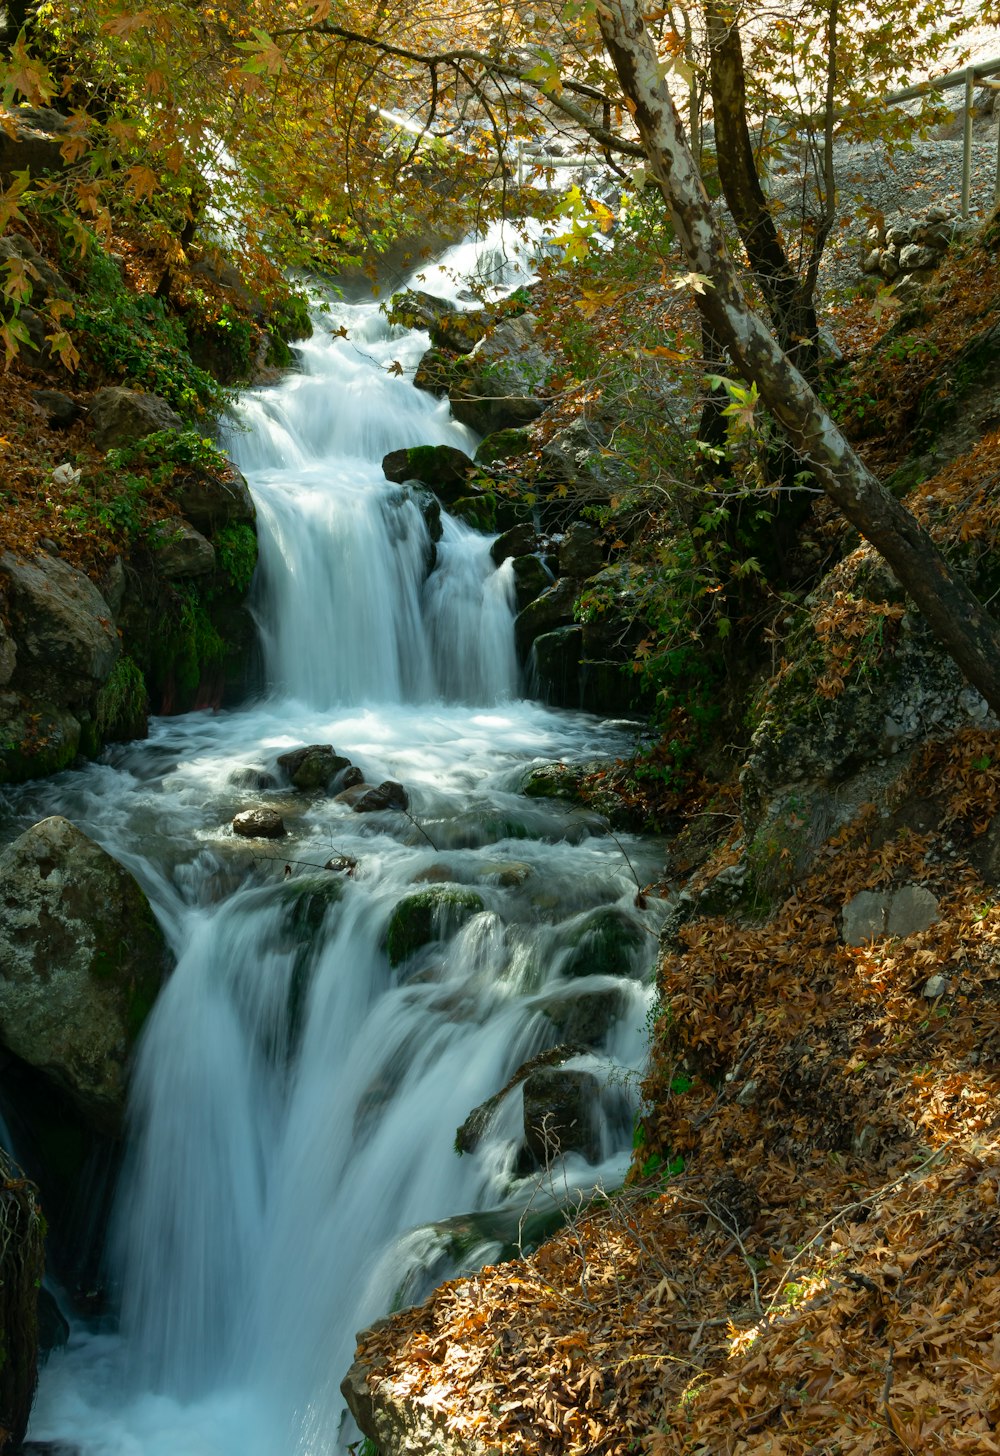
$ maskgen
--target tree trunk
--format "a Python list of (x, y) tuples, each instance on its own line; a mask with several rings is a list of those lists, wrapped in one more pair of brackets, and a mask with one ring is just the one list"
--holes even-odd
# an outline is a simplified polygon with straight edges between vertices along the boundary
[(597, 8), (602, 35), (633, 113), (650, 165), (671, 212), (677, 235), (692, 271), (710, 281), (696, 294), (700, 309), (746, 379), (755, 383), (762, 399), (821, 486), (848, 519), (881, 553), (946, 650), (995, 711), (1000, 712), (1000, 632), (974, 595), (950, 567), (915, 518), (867, 470), (810, 387), (748, 303), (692, 157), (636, 0), (608, 0)]

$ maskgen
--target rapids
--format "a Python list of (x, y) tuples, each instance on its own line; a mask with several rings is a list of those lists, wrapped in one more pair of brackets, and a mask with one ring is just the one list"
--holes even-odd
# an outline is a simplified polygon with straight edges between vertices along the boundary
[[(322, 1456), (354, 1438), (337, 1388), (352, 1359), (355, 1330), (400, 1302), (422, 1297), (434, 1282), (502, 1255), (523, 1210), (620, 1177), (628, 1161), (657, 923), (632, 979), (561, 976), (567, 934), (593, 906), (632, 907), (636, 884), (620, 847), (594, 815), (517, 792), (527, 764), (629, 751), (633, 727), (545, 707), (520, 695), (509, 568), (494, 569), (487, 539), (448, 517), (431, 576), (424, 518), (407, 493), (385, 481), (379, 463), (387, 450), (429, 441), (472, 449), (476, 439), (409, 381), (428, 339), (390, 326), (376, 303), (331, 303), (281, 384), (245, 393), (225, 443), (247, 476), (258, 507), (261, 554), (253, 595), (268, 683), (266, 695), (235, 710), (154, 720), (148, 740), (110, 749), (99, 762), (8, 793), (0, 802), (0, 831), (6, 840), (47, 813), (64, 813), (132, 869), (149, 893), (178, 962), (147, 1024), (133, 1078), (128, 1142), (108, 1258), (121, 1316), (114, 1329), (78, 1326), (44, 1369), (29, 1436), (96, 1456)], [(475, 1153), (458, 1156), (454, 1134), (471, 1109), (495, 1093), (526, 1058), (561, 1039), (542, 1006), (614, 987), (619, 1012), (602, 1054), (577, 1059), (602, 1079), (600, 1164), (567, 1155), (546, 1178), (518, 1174), (519, 1096), (508, 1097)], [(268, 770), (289, 746), (326, 742), (351, 759), (372, 783), (395, 777), (409, 789), (412, 815), (356, 815), (326, 798), (238, 787), (241, 769)], [(382, 944), (392, 907), (444, 859), (455, 880), (476, 887), (487, 907), (447, 940), (393, 971)], [(289, 888), (335, 852), (356, 858), (359, 868), (304, 929), (290, 909)], [(235, 840), (227, 825), (241, 807), (278, 800), (292, 836), (277, 846)], [(466, 246), (417, 287), (457, 292), (474, 256)], [(629, 838), (626, 851), (643, 880), (657, 872), (656, 845)], [(479, 1212), (464, 1242), (451, 1236), (449, 1218)], [(503, 287), (518, 281), (495, 252), (486, 258)]]

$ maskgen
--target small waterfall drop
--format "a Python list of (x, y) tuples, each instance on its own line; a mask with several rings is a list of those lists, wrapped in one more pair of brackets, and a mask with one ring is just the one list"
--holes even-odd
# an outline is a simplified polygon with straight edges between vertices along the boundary
[[(598, 1016), (602, 1030), (574, 1063), (600, 1081), (594, 1161), (567, 1154), (558, 1178), (566, 1188), (614, 1184), (627, 1166), (657, 924), (652, 911), (636, 911), (633, 872), (596, 816), (518, 792), (528, 764), (627, 751), (629, 728), (519, 698), (510, 567), (495, 568), (488, 539), (446, 516), (435, 556), (416, 494), (386, 481), (379, 465), (388, 450), (423, 443), (475, 445), (444, 404), (414, 390), (408, 378), (428, 340), (390, 326), (376, 305), (335, 303), (299, 353), (301, 368), (274, 387), (247, 392), (228, 440), (257, 501), (262, 556), (254, 595), (267, 667), (268, 695), (235, 711), (156, 720), (148, 741), (121, 746), (106, 761), (0, 798), (7, 837), (49, 812), (65, 813), (142, 878), (177, 957), (145, 1030), (132, 1083), (128, 1149), (110, 1255), (122, 1310), (117, 1332), (80, 1327), (45, 1369), (30, 1434), (96, 1456), (333, 1456), (351, 1439), (339, 1391), (358, 1328), (453, 1273), (508, 1254), (522, 1209), (541, 1200), (538, 1174), (521, 1165), (520, 1091), (505, 1097), (472, 1152), (455, 1154), (456, 1129), (530, 1058)], [(409, 815), (360, 815), (331, 797), (243, 787), (247, 770), (274, 775), (278, 754), (306, 743), (331, 743), (373, 782), (394, 777), (410, 792)], [(388, 926), (401, 901), (442, 884), (463, 891), (467, 914), (435, 923), (434, 938), (398, 965), (387, 955)], [(275, 849), (238, 842), (227, 827), (238, 809), (278, 798), (292, 837)], [(635, 949), (609, 966), (568, 965), (599, 921)], [(646, 879), (657, 871), (657, 846), (628, 838), (628, 857)], [(350, 878), (321, 869), (333, 853), (358, 862)], [(450, 1231), (458, 1214), (480, 1230), (471, 1243)], [(502, 287), (514, 282), (497, 254), (485, 264)], [(443, 261), (454, 271), (473, 261), (468, 245)], [(442, 293), (444, 271), (415, 284)]]

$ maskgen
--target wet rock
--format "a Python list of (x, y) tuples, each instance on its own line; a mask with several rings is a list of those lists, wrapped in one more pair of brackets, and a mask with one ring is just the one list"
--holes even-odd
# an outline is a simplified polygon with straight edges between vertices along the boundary
[(379, 786), (372, 786), (363, 781), (342, 790), (335, 795), (335, 802), (347, 803), (355, 812), (361, 813), (391, 810), (404, 811), (408, 810), (409, 802), (408, 794), (403, 786), (394, 781), (383, 781)]
[(332, 857), (325, 863), (324, 868), (330, 872), (352, 876), (358, 864), (358, 860), (346, 855), (337, 855)]
[(542, 1068), (558, 1067), (582, 1053), (582, 1048), (568, 1042), (541, 1053), (522, 1064), (508, 1081), (503, 1088), (473, 1110), (456, 1132), (455, 1143), (456, 1150), (462, 1153), (471, 1153), (476, 1150), (505, 1097), (524, 1082), (534, 1072)]
[(79, 752), (82, 730), (80, 720), (70, 711), (33, 697), (26, 700), (14, 694), (2, 694), (0, 698), (0, 783), (19, 783), (56, 773), (69, 766)]
[(529, 1075), (523, 1086), (523, 1127), (526, 1153), (536, 1167), (547, 1168), (556, 1158), (577, 1152), (592, 1164), (598, 1161), (600, 1153), (596, 1108), (600, 1093), (599, 1080), (590, 1072), (561, 1068), (540, 1068)]
[(182, 517), (177, 516), (158, 521), (150, 532), (150, 546), (159, 574), (169, 580), (176, 580), (211, 575), (216, 568), (216, 553), (211, 543)]
[(260, 768), (248, 767), (233, 772), (229, 777), (228, 782), (234, 787), (262, 791), (270, 790), (277, 786), (277, 781), (272, 774)]
[(583, 990), (572, 996), (556, 995), (543, 998), (535, 1003), (556, 1029), (560, 1037), (571, 1043), (595, 1049), (603, 1046), (612, 1028), (622, 1015), (624, 1004), (621, 992), (614, 988)]
[(16, 670), (9, 679), (12, 686), (47, 703), (68, 707), (90, 704), (109, 676), (121, 650), (108, 604), (87, 576), (62, 560), (43, 553), (27, 561), (17, 560), (7, 551), (0, 556), (0, 588), (5, 588), (8, 600), (8, 629), (16, 645)]
[(344, 769), (338, 780), (338, 790), (345, 790), (353, 788), (364, 783), (364, 779), (362, 771), (353, 764)]
[(387, 927), (385, 944), (391, 966), (398, 966), (427, 944), (451, 936), (468, 920), (485, 909), (484, 901), (476, 891), (460, 886), (438, 885), (407, 896), (394, 908)]
[(111, 386), (97, 391), (90, 402), (90, 422), (93, 428), (95, 444), (102, 450), (135, 443), (151, 433), (163, 430), (179, 432), (184, 428), (182, 419), (162, 397), (120, 386)]
[(545, 590), (520, 612), (515, 623), (515, 637), (519, 653), (525, 659), (535, 639), (558, 628), (574, 625), (574, 607), (579, 591), (579, 585), (569, 577), (562, 577)]
[(583, 628), (575, 624), (557, 628), (536, 638), (529, 654), (529, 678), (536, 694), (542, 701), (553, 706), (571, 708), (583, 708), (583, 681), (581, 661), (583, 653)]
[(467, 478), (473, 462), (463, 451), (451, 446), (420, 445), (391, 452), (382, 459), (382, 470), (387, 480), (400, 484), (415, 480), (429, 487), (447, 505), (468, 491)]
[(279, 813), (273, 810), (264, 808), (251, 808), (237, 814), (232, 821), (232, 829), (236, 835), (246, 838), (265, 838), (272, 839), (282, 837), (287, 833), (284, 822)]
[(553, 585), (553, 577), (537, 553), (524, 556), (515, 557), (512, 568), (514, 577), (516, 610), (519, 614), (524, 612), (532, 602)]
[(331, 744), (305, 746), (278, 756), (277, 765), (296, 788), (305, 791), (326, 790), (337, 776), (351, 767), (350, 760), (336, 753)]
[(0, 688), (5, 687), (10, 680), (15, 670), (17, 653), (16, 644), (8, 632), (2, 618), (0, 618)]
[(0, 1040), (15, 1055), (64, 1089), (94, 1126), (111, 1131), (118, 1129), (124, 1109), (126, 1074), (132, 1047), (158, 991), (167, 956), (163, 936), (141, 887), (122, 866), (65, 818), (53, 817), (30, 828), (0, 856)]
[(390, 301), (388, 316), (389, 322), (407, 329), (423, 330), (429, 333), (443, 321), (458, 313), (456, 303), (421, 290), (408, 289), (394, 294)]
[(519, 558), (532, 555), (538, 542), (537, 532), (531, 522), (523, 522), (500, 534), (491, 547), (491, 557), (497, 567), (510, 557)]
[(454, 357), (442, 350), (431, 348), (424, 353), (417, 366), (413, 379), (414, 387), (440, 398), (447, 395), (451, 386), (454, 367)]
[(656, 941), (633, 916), (618, 906), (605, 906), (586, 914), (561, 931), (565, 949), (556, 956), (557, 967), (564, 976), (575, 977), (593, 975), (629, 977), (643, 968), (640, 964), (644, 950), (651, 953)]

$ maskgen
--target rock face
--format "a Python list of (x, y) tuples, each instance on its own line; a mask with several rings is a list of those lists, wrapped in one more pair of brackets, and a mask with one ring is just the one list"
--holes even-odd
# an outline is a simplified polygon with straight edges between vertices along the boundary
[(525, 1149), (534, 1166), (545, 1168), (557, 1157), (576, 1151), (592, 1163), (598, 1161), (600, 1152), (598, 1131), (595, 1113), (600, 1087), (597, 1078), (590, 1072), (566, 1068), (547, 1067), (534, 1070), (523, 1083), (523, 1113)]
[(194, 473), (174, 489), (173, 496), (183, 516), (201, 532), (211, 532), (230, 524), (253, 523), (256, 518), (256, 510), (245, 478), (234, 468), (231, 475), (225, 478), (204, 472)]
[(164, 939), (144, 893), (133, 877), (115, 860), (66, 819), (53, 816), (28, 830), (0, 856), (0, 1039), (8, 1050), (64, 1089), (95, 1128), (116, 1131), (123, 1113), (128, 1062), (135, 1040), (158, 991), (167, 959)]
[(152, 433), (164, 430), (182, 432), (183, 424), (181, 418), (164, 399), (157, 395), (134, 390), (120, 386), (112, 386), (97, 391), (91, 400), (90, 417), (96, 445), (103, 450), (134, 443)]
[(216, 570), (216, 554), (211, 542), (179, 515), (159, 522), (151, 535), (151, 548), (159, 573), (170, 581), (209, 575)]
[(88, 702), (107, 679), (120, 651), (107, 602), (86, 576), (58, 558), (42, 554), (29, 561), (19, 561), (6, 551), (0, 558), (0, 588), (8, 596), (11, 633), (17, 644), (16, 672), (12, 683), (19, 690), (63, 707), (73, 707)]
[(552, 359), (541, 346), (536, 335), (537, 319), (530, 313), (503, 322), (490, 331), (460, 363), (453, 372), (451, 399), (454, 416), (483, 435), (526, 425), (543, 414), (547, 401), (539, 397), (553, 366)]

